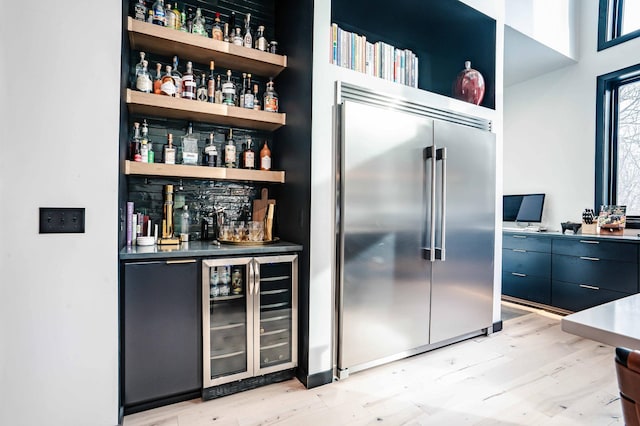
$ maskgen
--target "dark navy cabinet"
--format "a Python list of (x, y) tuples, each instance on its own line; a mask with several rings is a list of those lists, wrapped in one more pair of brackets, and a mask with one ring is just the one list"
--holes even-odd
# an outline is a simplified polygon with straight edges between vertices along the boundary
[(557, 233), (542, 234), (503, 232), (503, 243), (502, 294), (527, 302), (546, 305), (565, 311), (577, 311), (601, 304), (639, 292), (639, 258), (638, 241), (627, 237), (617, 239), (597, 236), (565, 235)]

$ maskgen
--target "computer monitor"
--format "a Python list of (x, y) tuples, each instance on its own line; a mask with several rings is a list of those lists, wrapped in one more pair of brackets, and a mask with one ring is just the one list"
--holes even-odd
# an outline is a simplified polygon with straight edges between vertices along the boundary
[(507, 195), (503, 196), (503, 221), (516, 222), (540, 223), (542, 220), (542, 212), (545, 198), (545, 194), (526, 194), (522, 195)]

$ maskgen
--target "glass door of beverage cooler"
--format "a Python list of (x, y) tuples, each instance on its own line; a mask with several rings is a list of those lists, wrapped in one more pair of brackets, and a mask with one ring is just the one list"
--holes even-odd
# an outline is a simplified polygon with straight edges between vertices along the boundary
[(254, 327), (256, 331), (254, 339), (255, 353), (255, 375), (265, 374), (297, 366), (297, 292), (298, 274), (297, 255), (280, 256), (260, 257), (255, 259), (255, 279), (256, 285), (254, 291)]
[(253, 336), (253, 325), (254, 299), (252, 295), (253, 281), (253, 266), (252, 258), (228, 258), (226, 259), (206, 260), (202, 261), (203, 271), (203, 383), (205, 388), (253, 376), (254, 357)]

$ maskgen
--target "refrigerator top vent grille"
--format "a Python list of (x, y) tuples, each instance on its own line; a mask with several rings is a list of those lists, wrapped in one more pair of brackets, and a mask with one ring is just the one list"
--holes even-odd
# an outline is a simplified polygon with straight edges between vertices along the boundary
[(361, 87), (342, 82), (338, 82), (338, 102), (341, 103), (343, 99), (356, 101), (391, 109), (406, 112), (431, 118), (455, 123), (486, 131), (492, 131), (492, 121), (456, 112), (432, 107), (405, 99), (375, 92)]

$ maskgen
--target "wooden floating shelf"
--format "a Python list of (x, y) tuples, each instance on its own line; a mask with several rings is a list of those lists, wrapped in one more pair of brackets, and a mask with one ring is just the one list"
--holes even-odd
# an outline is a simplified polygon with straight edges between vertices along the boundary
[(240, 169), (217, 167), (194, 166), (182, 165), (175, 165), (160, 163), (149, 163), (135, 162), (127, 160), (125, 163), (125, 175), (158, 176), (184, 178), (191, 178), (221, 180), (246, 181), (264, 182), (281, 183), (285, 183), (285, 171), (271, 171)]
[(156, 116), (202, 122), (260, 130), (273, 131), (286, 124), (286, 114), (260, 111), (237, 107), (172, 97), (141, 92), (127, 89), (126, 96), (129, 112), (134, 114)]
[(207, 65), (214, 59), (217, 71), (229, 69), (253, 73), (266, 77), (276, 77), (287, 65), (287, 57), (229, 43), (144, 22), (128, 17), (128, 28), (130, 45), (132, 49), (148, 52), (153, 52), (165, 56), (177, 55), (185, 61), (191, 61)]

